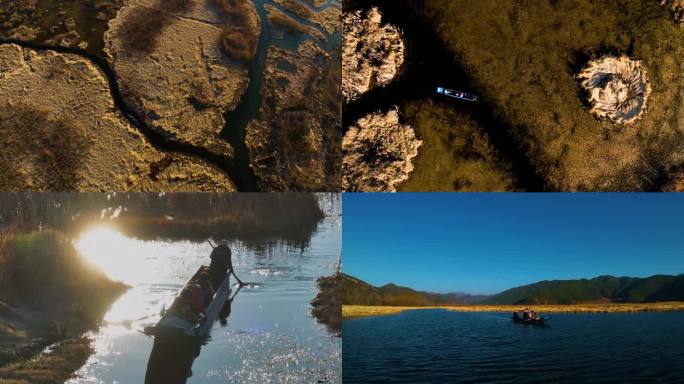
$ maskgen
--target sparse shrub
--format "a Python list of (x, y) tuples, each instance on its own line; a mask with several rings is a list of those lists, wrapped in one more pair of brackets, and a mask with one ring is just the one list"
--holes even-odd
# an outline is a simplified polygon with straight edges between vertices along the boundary
[(259, 33), (259, 22), (256, 16), (252, 11), (250, 2), (244, 0), (214, 0), (215, 5), (224, 13), (225, 23), (221, 38), (222, 47), (225, 53), (230, 57), (236, 60), (243, 61), (248, 61), (252, 60), (256, 53), (258, 45)]

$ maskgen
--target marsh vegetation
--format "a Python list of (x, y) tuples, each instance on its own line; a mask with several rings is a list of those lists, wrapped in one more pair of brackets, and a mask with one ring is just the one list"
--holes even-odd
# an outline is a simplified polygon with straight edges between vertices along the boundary
[[(684, 49), (681, 39), (682, 31), (659, 1), (634, 0), (619, 2), (581, 1), (520, 2), (427, 0), (418, 12), (433, 25), (438, 38), (465, 69), (485, 102), (510, 128), (519, 148), (531, 161), (536, 173), (544, 179), (548, 190), (601, 190), (624, 191), (660, 189), (683, 164), (682, 117), (683, 112), (680, 100), (682, 57)], [(627, 127), (621, 127), (610, 121), (600, 121), (590, 114), (582, 101), (575, 75), (593, 55), (607, 51), (619, 53), (641, 60), (652, 81), (652, 91), (648, 111), (641, 120)]]

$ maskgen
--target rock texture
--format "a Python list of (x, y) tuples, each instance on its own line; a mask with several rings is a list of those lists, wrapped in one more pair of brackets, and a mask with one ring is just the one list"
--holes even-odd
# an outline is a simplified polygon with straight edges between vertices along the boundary
[(349, 129), (342, 141), (343, 155), (343, 190), (353, 192), (396, 192), (396, 185), (408, 179), (414, 168), (412, 160), (416, 157), (422, 141), (416, 138), (415, 132), (411, 126), (401, 124), (399, 120), (399, 114), (397, 110), (391, 110), (385, 114), (379, 113), (371, 114), (361, 119)]
[(141, 134), (123, 118), (115, 108), (107, 81), (103, 73), (89, 61), (79, 56), (58, 53), (51, 51), (38, 52), (13, 45), (0, 45), (0, 147), (0, 190), (144, 191), (234, 191), (234, 185), (219, 169), (183, 155), (165, 153), (153, 148)]
[(260, 191), (339, 191), (340, 179), (340, 142), (341, 108), (339, 88), (341, 74), (339, 59), (332, 56), (312, 41), (305, 41), (293, 52), (274, 47), (269, 47), (261, 92), (262, 102), (259, 120), (250, 122), (247, 129), (246, 143), (249, 150), (250, 164), (257, 178)]
[(405, 59), (405, 47), (401, 32), (394, 26), (382, 23), (382, 15), (377, 8), (371, 8), (368, 12), (358, 11), (345, 14), (343, 20), (343, 55), (342, 59), (344, 76), (342, 86), (342, 91), (345, 102), (354, 101), (366, 92), (376, 87), (381, 87), (391, 82), (400, 71)]
[[(229, 59), (222, 51), (223, 24), (221, 11), (208, 0), (171, 1), (177, 6), (169, 6), (161, 0), (128, 0), (109, 25), (109, 30), (105, 35), (105, 50), (113, 67), (128, 104), (142, 116), (147, 124), (167, 137), (203, 147), (221, 155), (232, 155), (232, 147), (218, 136), (224, 127), (224, 113), (236, 107), (249, 82), (246, 64)], [(257, 12), (250, 1), (251, 12)]]
[(581, 71), (578, 75), (582, 88), (587, 92), (589, 100), (592, 106), (591, 113), (600, 118), (607, 118), (618, 124), (628, 124), (637, 120), (644, 112), (651, 89), (646, 70), (640, 61), (631, 59), (625, 55), (617, 57), (606, 56), (590, 61), (585, 69)]
[(684, 0), (659, 0), (661, 5), (669, 9), (673, 16), (676, 22), (681, 25), (684, 25)]

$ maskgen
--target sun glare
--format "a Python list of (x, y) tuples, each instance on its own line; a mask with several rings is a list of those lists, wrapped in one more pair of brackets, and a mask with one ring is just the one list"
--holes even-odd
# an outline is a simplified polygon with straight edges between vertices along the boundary
[(112, 280), (121, 281), (125, 283), (131, 283), (135, 278), (137, 267), (141, 262), (141, 255), (138, 255), (137, 242), (126, 237), (112, 227), (95, 227), (82, 234), (77, 242), (76, 246), (81, 253), (90, 263), (104, 271)]

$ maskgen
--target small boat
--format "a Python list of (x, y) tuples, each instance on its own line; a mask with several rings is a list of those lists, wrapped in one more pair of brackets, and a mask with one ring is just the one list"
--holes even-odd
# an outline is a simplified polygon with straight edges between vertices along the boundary
[(437, 87), (437, 93), (454, 98), (467, 101), (474, 102), (478, 102), (478, 96), (473, 94), (461, 91), (446, 88), (442, 87)]
[(527, 325), (546, 326), (546, 322), (550, 320), (550, 318), (538, 317), (540, 318), (526, 320), (517, 315), (517, 311), (511, 318), (512, 319), (514, 323)]
[(220, 315), (221, 310), (228, 301), (231, 293), (230, 280), (230, 276), (226, 275), (216, 289), (212, 299), (205, 309), (203, 318), (197, 324), (193, 324), (174, 313), (173, 309), (180, 307), (176, 304), (180, 299), (180, 293), (187, 287), (195, 283), (203, 272), (208, 272), (211, 270), (206, 266), (201, 266), (176, 297), (173, 303), (168, 310), (162, 310), (162, 317), (155, 325), (144, 329), (145, 334), (151, 336), (156, 336), (167, 334), (183, 335), (189, 337), (204, 338), (208, 337), (214, 323)]

